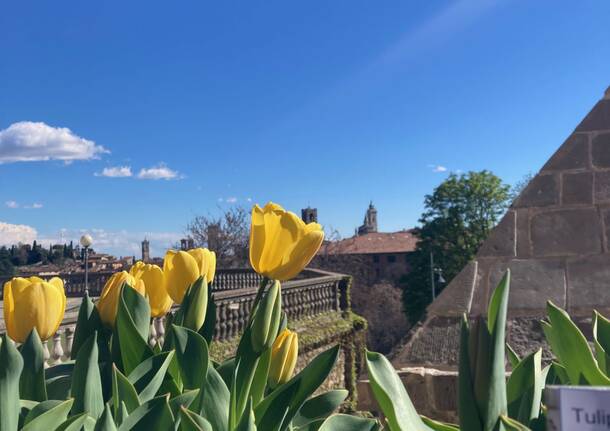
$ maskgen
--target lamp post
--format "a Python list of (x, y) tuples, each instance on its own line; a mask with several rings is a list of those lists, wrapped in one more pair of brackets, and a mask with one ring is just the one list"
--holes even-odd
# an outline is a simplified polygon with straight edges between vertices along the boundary
[(431, 286), (432, 300), (434, 300), (436, 296), (435, 277), (438, 276), (438, 282), (444, 285), (445, 281), (442, 275), (442, 269), (439, 267), (435, 267), (433, 254), (434, 253), (430, 252), (430, 272)]
[(80, 243), (84, 248), (85, 270), (85, 289), (84, 293), (88, 295), (88, 252), (89, 248), (92, 244), (93, 241), (91, 236), (88, 234), (83, 234), (80, 239)]

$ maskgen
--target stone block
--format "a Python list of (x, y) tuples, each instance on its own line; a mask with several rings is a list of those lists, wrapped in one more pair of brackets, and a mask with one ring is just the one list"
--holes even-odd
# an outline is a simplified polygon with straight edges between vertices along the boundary
[(610, 245), (610, 209), (606, 208), (601, 210), (602, 214), (602, 218), (604, 226), (604, 243), (605, 247), (604, 250), (608, 252), (608, 248)]
[(602, 249), (602, 232), (601, 223), (597, 211), (593, 208), (585, 208), (581, 209), (570, 209), (541, 212), (532, 216), (531, 221), (531, 237), (534, 256), (563, 256), (600, 253)]
[(569, 311), (579, 315), (591, 316), (591, 309), (597, 309), (610, 308), (610, 255), (604, 254), (602, 255), (582, 257), (568, 260), (567, 266), (568, 284), (567, 302)]
[(584, 169), (589, 167), (588, 134), (575, 134), (577, 133), (571, 135), (553, 155), (542, 168), (541, 172), (550, 171), (555, 171), (573, 169)]
[(592, 163), (594, 167), (603, 168), (610, 168), (610, 133), (601, 133), (594, 138), (592, 142)]
[(599, 101), (577, 127), (575, 131), (578, 132), (594, 131), (599, 130), (610, 130), (610, 100), (604, 99)]
[(491, 292), (497, 286), (507, 269), (511, 269), (511, 278), (509, 302), (509, 314), (513, 316), (533, 313), (537, 310), (544, 314), (547, 300), (551, 300), (556, 304), (565, 306), (565, 266), (562, 259), (550, 259), (544, 260), (528, 259), (526, 260), (513, 260), (507, 263), (497, 263), (491, 267), (489, 277), (489, 284)]
[(515, 236), (516, 232), (516, 212), (513, 210), (509, 210), (498, 224), (492, 231), (482, 245), (477, 254), (477, 256), (487, 257), (498, 256), (503, 256), (514, 257), (516, 254), (516, 240)]
[(527, 258), (531, 256), (530, 224), (530, 218), (529, 214), (530, 210), (526, 208), (516, 210), (516, 258)]
[(600, 171), (595, 173), (595, 184), (594, 191), (595, 203), (610, 203), (610, 171)]
[(559, 204), (559, 174), (539, 174), (533, 178), (520, 195), (513, 205), (514, 208), (551, 206)]
[(457, 389), (458, 385), (457, 372), (443, 372), (435, 370), (436, 372), (429, 371), (426, 376), (429, 383), (431, 393), (434, 403), (435, 410), (439, 412), (453, 411), (457, 410), (458, 403), (457, 399), (458, 393)]
[(562, 204), (570, 205), (575, 204), (593, 204), (593, 173), (589, 172), (583, 172), (581, 173), (564, 173), (562, 176)]

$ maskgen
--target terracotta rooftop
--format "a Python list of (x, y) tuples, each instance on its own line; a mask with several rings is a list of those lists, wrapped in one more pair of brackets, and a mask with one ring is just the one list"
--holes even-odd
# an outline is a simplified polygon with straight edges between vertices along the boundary
[(323, 245), (319, 253), (324, 254), (363, 254), (386, 253), (398, 253), (411, 252), (415, 250), (418, 239), (411, 231), (406, 230), (402, 231), (383, 233), (378, 232), (352, 237), (338, 241), (328, 242)]

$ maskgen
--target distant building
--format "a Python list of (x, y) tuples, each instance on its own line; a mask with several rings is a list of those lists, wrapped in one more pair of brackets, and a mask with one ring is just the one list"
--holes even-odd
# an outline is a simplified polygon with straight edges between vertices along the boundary
[(356, 235), (364, 235), (377, 232), (378, 229), (377, 224), (377, 210), (373, 205), (372, 201), (371, 201), (365, 215), (363, 224), (357, 228)]
[(142, 252), (142, 256), (141, 260), (147, 264), (150, 260), (150, 246), (149, 242), (146, 238), (142, 241), (141, 246)]
[(189, 250), (194, 248), (194, 242), (193, 238), (187, 237), (189, 238), (184, 238), (180, 240), (181, 245), (180, 248), (184, 251)]
[[(418, 238), (412, 231), (408, 230), (393, 232), (378, 232), (377, 211), (371, 202), (366, 212), (363, 225), (356, 229), (356, 234), (352, 237), (337, 241), (325, 241), (317, 255), (312, 262), (312, 266), (333, 271), (342, 272), (352, 275), (368, 283), (373, 283), (383, 280), (393, 280), (409, 272), (409, 258), (411, 254), (415, 250)], [(304, 209), (301, 215), (305, 215)]]
[(310, 223), (315, 222), (316, 224), (318, 220), (317, 213), (317, 208), (312, 208), (308, 206), (307, 208), (301, 210), (301, 216), (302, 220), (306, 223)]

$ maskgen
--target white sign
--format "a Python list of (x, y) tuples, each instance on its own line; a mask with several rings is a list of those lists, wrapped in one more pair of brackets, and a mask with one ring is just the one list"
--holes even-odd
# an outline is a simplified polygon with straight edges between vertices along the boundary
[(545, 391), (545, 399), (548, 407), (547, 418), (547, 427), (549, 431), (573, 431), (577, 430), (590, 431), (610, 431), (610, 387), (558, 386), (550, 386)]

